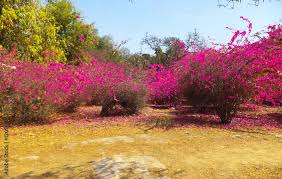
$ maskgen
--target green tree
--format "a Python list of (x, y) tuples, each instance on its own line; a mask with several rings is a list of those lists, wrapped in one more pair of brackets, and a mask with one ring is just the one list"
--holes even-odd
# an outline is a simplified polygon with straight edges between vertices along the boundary
[(179, 38), (175, 37), (170, 37), (160, 38), (146, 34), (146, 35), (142, 42), (144, 44), (151, 48), (154, 52), (154, 57), (150, 59), (153, 60), (149, 63), (157, 63), (161, 64), (168, 65), (173, 61), (178, 59), (181, 55), (181, 52), (179, 46), (178, 48), (178, 44), (181, 40)]
[(97, 34), (97, 30), (95, 28), (93, 24), (89, 24), (85, 23), (79, 12), (75, 8), (72, 3), (68, 0), (48, 0), (46, 7), (49, 14), (54, 17), (56, 26), (58, 29), (57, 33), (59, 39), (60, 45), (64, 52), (69, 64), (77, 64), (81, 62), (81, 61), (85, 61), (84, 57), (84, 53), (92, 50), (98, 45), (99, 39)]
[(98, 43), (98, 44), (95, 49), (94, 52), (95, 57), (101, 60), (110, 61), (120, 63), (124, 63), (124, 64), (128, 62), (128, 59), (130, 55), (130, 53), (128, 49), (123, 47), (123, 45), (127, 43), (127, 41), (122, 41), (119, 43), (115, 43), (112, 38), (111, 36), (105, 35), (107, 36), (100, 37)]
[(125, 61), (127, 65), (135, 67), (140, 67), (138, 68), (144, 69), (148, 67), (148, 64), (152, 64), (150, 63), (154, 61), (154, 56), (150, 54), (144, 53), (137, 53), (133, 54), (129, 54), (126, 56), (125, 57)]
[(49, 52), (53, 52), (56, 54), (53, 58), (53, 60), (63, 62), (65, 61), (64, 54), (60, 47), (59, 41), (57, 39), (57, 35), (58, 29), (55, 24), (54, 18), (43, 8), (41, 4), (36, 1), (9, 1), (7, 0), (1, 3), (0, 28), (0, 36), (1, 34), (0, 43), (5, 49), (11, 50), (12, 48), (16, 48), (18, 52), (19, 57), (25, 60), (30, 60), (38, 62), (43, 62), (45, 59), (45, 54)]

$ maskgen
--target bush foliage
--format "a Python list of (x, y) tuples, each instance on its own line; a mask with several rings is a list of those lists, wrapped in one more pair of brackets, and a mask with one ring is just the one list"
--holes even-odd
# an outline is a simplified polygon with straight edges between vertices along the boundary
[[(187, 52), (178, 66), (183, 71), (183, 76), (181, 80), (182, 86), (184, 90), (184, 95), (191, 104), (197, 106), (203, 106), (212, 105), (216, 113), (220, 118), (223, 123), (230, 123), (232, 119), (236, 114), (238, 108), (241, 104), (250, 100), (259, 102), (266, 101), (272, 102), (274, 105), (281, 104), (281, 71), (282, 67), (281, 58), (282, 52), (281, 45), (277, 44), (281, 41), (281, 26), (277, 25), (269, 26), (268, 37), (264, 37), (259, 41), (251, 43), (247, 36), (251, 33), (252, 25), (248, 19), (241, 17), (243, 20), (248, 22), (248, 31), (236, 31), (229, 44), (220, 48), (212, 48), (203, 51), (191, 53)], [(267, 79), (274, 83), (264, 81)]]
[(107, 94), (103, 97), (102, 104), (102, 108), (101, 115), (104, 116), (108, 116), (117, 114), (121, 114), (130, 115), (138, 113), (140, 109), (144, 108), (146, 97), (146, 91), (144, 87), (143, 86), (131, 83), (132, 84), (121, 84), (117, 89), (112, 92), (114, 93)]

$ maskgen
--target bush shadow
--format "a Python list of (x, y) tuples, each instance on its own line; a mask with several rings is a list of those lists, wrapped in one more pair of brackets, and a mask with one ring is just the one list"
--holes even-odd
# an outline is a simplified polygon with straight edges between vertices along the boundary
[(222, 125), (218, 117), (214, 115), (212, 108), (210, 107), (203, 108), (199, 107), (196, 108), (191, 106), (184, 106), (176, 108), (176, 110), (170, 112), (174, 115), (173, 121), (173, 125), (172, 127), (194, 126), (203, 127), (213, 127), (222, 126)]
[[(269, 129), (278, 128), (282, 128), (282, 113), (270, 113), (259, 115), (249, 115), (244, 113), (250, 110), (244, 107), (240, 108), (241, 113), (235, 116), (231, 123), (232, 124), (222, 124), (218, 116), (217, 117), (211, 107), (202, 108), (200, 107), (196, 108), (191, 106), (179, 106), (169, 111), (172, 117), (169, 120), (160, 118), (156, 119), (150, 122), (151, 127), (144, 130), (146, 132), (154, 128), (161, 128), (166, 129), (186, 127), (192, 127), (194, 126), (199, 127), (203, 127), (222, 128), (227, 129), (250, 128), (262, 128)], [(154, 106), (155, 109), (171, 109), (170, 107), (166, 106)]]

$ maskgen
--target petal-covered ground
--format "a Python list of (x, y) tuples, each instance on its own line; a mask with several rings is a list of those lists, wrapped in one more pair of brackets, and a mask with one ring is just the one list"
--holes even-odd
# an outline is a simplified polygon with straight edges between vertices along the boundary
[[(76, 113), (54, 115), (52, 120), (48, 123), (39, 125), (15, 126), (10, 128), (9, 143), (9, 173), (11, 177), (20, 178), (61, 178), (65, 177), (80, 178), (143, 178), (236, 178), (240, 177), (255, 178), (282, 178), (282, 147), (281, 108), (259, 107), (254, 111), (248, 112), (242, 109), (231, 125), (225, 126), (220, 124), (218, 119), (209, 112), (202, 114), (187, 107), (167, 109), (155, 108), (146, 108), (141, 114), (133, 116), (103, 118), (99, 116), (100, 107), (80, 107)], [(3, 131), (1, 127), (1, 149), (3, 149)], [(0, 167), (0, 174), (4, 168)], [(4, 160), (2, 154), (0, 160)]]

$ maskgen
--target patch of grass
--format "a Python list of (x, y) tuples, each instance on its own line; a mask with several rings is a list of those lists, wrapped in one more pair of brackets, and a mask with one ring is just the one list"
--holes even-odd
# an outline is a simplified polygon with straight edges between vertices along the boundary
[[(167, 130), (160, 128), (153, 128), (145, 133), (149, 140), (138, 137), (144, 135), (144, 131), (138, 126), (132, 125), (132, 123), (122, 123), (108, 122), (102, 126), (95, 123), (89, 123), (86, 125), (83, 123), (64, 124), (56, 123), (51, 125), (35, 126), (11, 128), (9, 138), (10, 176), (19, 178), (24, 177), (47, 177), (52, 178), (71, 177), (76, 176), (77, 178), (86, 177), (90, 178), (95, 176), (95, 171), (93, 167), (93, 162), (102, 158), (120, 154), (128, 156), (140, 155), (153, 156), (166, 166), (168, 170), (168, 175), (174, 178), (180, 178), (184, 177), (193, 178), (236, 178), (240, 177), (257, 178), (282, 178), (282, 129), (275, 129), (271, 130), (261, 129), (236, 129), (236, 130), (208, 127), (203, 128), (194, 126), (187, 128), (174, 128)], [(129, 143), (121, 142), (116, 142), (109, 144), (96, 142), (83, 145), (82, 142), (99, 138), (112, 137), (115, 136), (127, 136), (133, 138), (134, 142)], [(173, 117), (170, 110), (157, 110), (148, 108), (142, 113), (148, 118), (164, 120), (168, 120)], [(1, 142), (0, 146), (3, 152), (3, 131), (1, 128), (0, 135)], [(0, 160), (3, 161), (3, 155), (1, 155)], [(34, 159), (36, 155), (39, 159)], [(2, 166), (0, 172), (3, 173)]]

